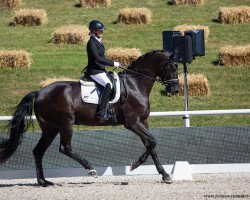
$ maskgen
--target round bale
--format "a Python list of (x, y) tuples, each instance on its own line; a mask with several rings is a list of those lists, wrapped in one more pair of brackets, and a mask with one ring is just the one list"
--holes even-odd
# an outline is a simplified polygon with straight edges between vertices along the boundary
[(219, 57), (220, 63), (221, 65), (234, 66), (245, 66), (250, 65), (250, 44), (249, 44), (245, 46), (226, 46), (221, 48), (220, 50)]
[(250, 7), (246, 6), (240, 6), (236, 7), (224, 7), (220, 8), (218, 17), (218, 21), (221, 23), (231, 24), (234, 23), (245, 23), (250, 22)]
[(30, 66), (32, 62), (31, 58), (31, 54), (26, 51), (22, 50), (14, 51), (4, 50), (0, 50), (0, 68), (8, 67), (13, 68), (26, 68), (30, 67)]
[(17, 7), (21, 5), (21, 0), (0, 0), (0, 9), (12, 9)]
[(109, 59), (117, 61), (121, 63), (125, 66), (128, 66), (140, 56), (141, 56), (141, 53), (139, 49), (133, 48), (112, 48), (107, 51), (107, 56)]
[(204, 4), (204, 0), (172, 0), (172, 3), (175, 5), (203, 5)]
[(68, 25), (66, 26), (58, 27), (54, 33), (52, 33), (52, 40), (51, 38), (52, 43), (57, 44), (61, 43), (66, 44), (78, 44), (85, 43), (88, 41), (89, 37), (89, 31), (87, 27), (86, 26), (74, 25)]
[(120, 10), (118, 16), (117, 22), (119, 23), (130, 24), (147, 24), (151, 22), (151, 12), (148, 8), (144, 8), (145, 7), (141, 8), (125, 8)]
[(80, 0), (80, 5), (81, 7), (90, 8), (94, 8), (94, 7), (98, 8), (100, 7), (105, 8), (111, 5), (111, 0)]
[[(210, 90), (207, 78), (202, 74), (189, 74), (188, 77), (187, 82), (188, 86), (188, 95), (191, 96), (201, 96), (210, 95)], [(182, 73), (179, 78), (179, 82), (180, 86), (179, 95), (182, 96), (184, 95), (184, 77)]]
[(14, 16), (13, 19), (13, 25), (31, 26), (37, 26), (46, 24), (48, 20), (47, 19), (47, 14), (45, 10), (41, 9), (21, 9), (17, 11), (16, 11)]

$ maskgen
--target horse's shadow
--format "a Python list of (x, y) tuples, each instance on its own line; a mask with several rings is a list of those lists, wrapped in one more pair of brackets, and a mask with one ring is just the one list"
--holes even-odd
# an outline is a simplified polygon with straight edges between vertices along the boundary
[(19, 186), (35, 187), (40, 187), (39, 184), (35, 183), (24, 183), (22, 184), (0, 184), (0, 188), (7, 188)]

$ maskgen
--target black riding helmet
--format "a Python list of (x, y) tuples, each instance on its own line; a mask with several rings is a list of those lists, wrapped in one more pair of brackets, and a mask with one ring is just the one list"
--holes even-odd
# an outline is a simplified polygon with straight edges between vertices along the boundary
[(96, 20), (92, 20), (89, 24), (89, 29), (90, 31), (99, 30), (104, 31), (106, 29), (104, 25), (101, 21)]

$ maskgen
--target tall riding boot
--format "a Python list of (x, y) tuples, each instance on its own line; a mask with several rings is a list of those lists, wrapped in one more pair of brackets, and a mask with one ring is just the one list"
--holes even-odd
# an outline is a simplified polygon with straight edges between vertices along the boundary
[(108, 82), (105, 87), (100, 98), (99, 113), (98, 111), (97, 115), (100, 119), (100, 122), (104, 122), (108, 120), (109, 119), (108, 108), (108, 104), (111, 92), (111, 86)]

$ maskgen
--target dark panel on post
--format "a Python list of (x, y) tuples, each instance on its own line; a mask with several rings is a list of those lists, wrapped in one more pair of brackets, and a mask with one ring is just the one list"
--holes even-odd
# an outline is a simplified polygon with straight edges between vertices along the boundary
[(180, 32), (178, 31), (164, 31), (162, 32), (163, 36), (163, 49), (170, 52), (174, 52), (174, 50), (173, 37), (177, 36), (181, 36)]
[(192, 44), (193, 54), (194, 58), (196, 56), (205, 56), (205, 45), (204, 34), (204, 30), (200, 29), (196, 30), (185, 31), (185, 35), (188, 36), (190, 36), (192, 39)]
[(193, 59), (192, 42), (192, 41), (191, 37), (187, 36), (182, 36), (180, 37), (174, 37), (173, 41), (174, 43), (175, 50), (174, 50), (177, 54), (177, 60), (175, 60), (176, 62), (181, 63), (191, 63)]

